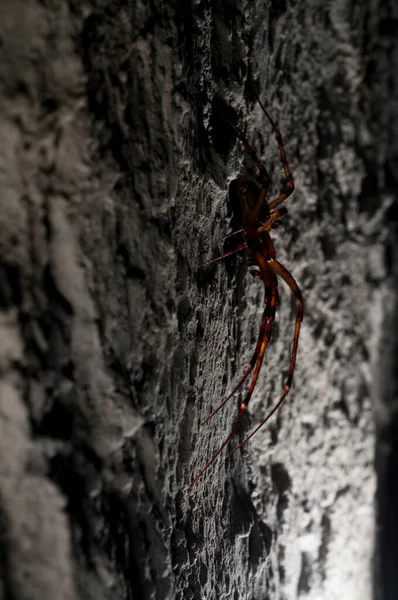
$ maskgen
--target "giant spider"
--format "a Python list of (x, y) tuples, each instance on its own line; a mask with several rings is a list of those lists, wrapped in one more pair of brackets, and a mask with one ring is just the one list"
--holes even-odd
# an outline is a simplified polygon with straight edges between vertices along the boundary
[(229, 456), (249, 441), (254, 434), (259, 430), (278, 409), (286, 397), (291, 387), (295, 368), (300, 329), (303, 318), (303, 298), (298, 285), (288, 270), (275, 259), (275, 249), (270, 234), (272, 230), (281, 226), (281, 218), (288, 212), (285, 206), (279, 206), (294, 192), (294, 182), (288, 164), (281, 133), (258, 97), (257, 99), (261, 108), (274, 131), (279, 149), (287, 182), (287, 188), (275, 199), (268, 203), (267, 198), (270, 185), (270, 177), (266, 168), (262, 163), (240, 129), (233, 124), (223, 115), (225, 119), (234, 130), (259, 170), (262, 184), (260, 189), (252, 181), (243, 181), (239, 187), (239, 195), (244, 214), (243, 223), (244, 242), (233, 250), (204, 263), (209, 264), (244, 248), (248, 248), (250, 265), (256, 268), (256, 276), (263, 280), (265, 295), (265, 304), (257, 343), (252, 357), (244, 375), (229, 395), (205, 420), (202, 425), (214, 417), (219, 411), (235, 394), (254, 370), (249, 388), (241, 404), (238, 418), (229, 435), (211, 459), (191, 481), (190, 486), (195, 483), (215, 460), (234, 435), (248, 407), (256, 383), (258, 379), (265, 352), (270, 339), (279, 297), (277, 275), (287, 283), (296, 299), (297, 309), (292, 352), (289, 371), (283, 392), (279, 400), (254, 431), (226, 455)]

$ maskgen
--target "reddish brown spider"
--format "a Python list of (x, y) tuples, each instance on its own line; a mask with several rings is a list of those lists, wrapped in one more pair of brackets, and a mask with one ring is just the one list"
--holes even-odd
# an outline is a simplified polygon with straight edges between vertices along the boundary
[(279, 297), (277, 276), (281, 277), (290, 288), (296, 300), (297, 308), (293, 344), (289, 372), (282, 395), (272, 409), (252, 433), (227, 454), (228, 457), (249, 441), (254, 434), (259, 430), (278, 409), (286, 397), (291, 387), (295, 368), (300, 329), (303, 318), (303, 300), (301, 292), (295, 280), (288, 270), (275, 259), (275, 249), (269, 232), (281, 226), (281, 218), (288, 213), (287, 208), (279, 206), (294, 192), (294, 182), (288, 164), (280, 132), (261, 102), (257, 97), (261, 108), (275, 133), (287, 181), (287, 189), (268, 204), (267, 197), (270, 185), (270, 178), (266, 168), (261, 162), (241, 130), (224, 117), (240, 139), (259, 170), (262, 183), (261, 190), (252, 181), (243, 181), (238, 188), (244, 214), (243, 230), (245, 241), (235, 249), (205, 263), (208, 264), (247, 247), (250, 253), (250, 265), (256, 267), (256, 275), (263, 280), (265, 293), (265, 306), (256, 347), (250, 362), (242, 378), (229, 395), (206, 419), (202, 425), (214, 417), (219, 411), (235, 394), (254, 370), (249, 388), (241, 404), (238, 418), (231, 432), (211, 459), (189, 484), (193, 485), (216, 459), (234, 435), (246, 411), (259, 375), (266, 349), (270, 339)]

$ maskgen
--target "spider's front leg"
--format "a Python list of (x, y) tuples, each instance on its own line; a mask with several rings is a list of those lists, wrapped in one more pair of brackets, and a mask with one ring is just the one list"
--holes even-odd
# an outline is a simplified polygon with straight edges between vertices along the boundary
[(293, 177), (290, 170), (287, 160), (286, 153), (284, 148), (281, 134), (278, 128), (273, 120), (267, 111), (259, 98), (257, 96), (257, 100), (261, 108), (266, 116), (274, 131), (282, 161), (285, 175), (288, 181), (288, 188), (283, 192), (274, 200), (269, 203), (269, 207), (271, 212), (279, 205), (287, 199), (293, 192), (295, 187)]
[(224, 118), (235, 131), (242, 142), (247, 152), (259, 170), (262, 184), (260, 193), (256, 199), (255, 204), (250, 205), (250, 211), (247, 211), (246, 219), (245, 220), (246, 224), (251, 223), (255, 223), (258, 219), (258, 215), (260, 214), (264, 207), (269, 190), (271, 181), (268, 171), (257, 155), (255, 151), (241, 130), (235, 125), (223, 114)]

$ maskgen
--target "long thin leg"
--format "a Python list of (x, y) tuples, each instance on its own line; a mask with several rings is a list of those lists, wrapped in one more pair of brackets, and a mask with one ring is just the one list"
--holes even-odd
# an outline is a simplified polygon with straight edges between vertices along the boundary
[(282, 137), (280, 132), (276, 125), (267, 111), (259, 98), (257, 97), (259, 103), (261, 108), (265, 114), (274, 131), (277, 141), (279, 149), (283, 164), (284, 170), (285, 175), (288, 181), (288, 188), (283, 192), (273, 201), (269, 202), (269, 207), (271, 211), (287, 199), (291, 195), (294, 190), (294, 181), (288, 165), (286, 154), (283, 144)]
[(263, 182), (267, 182), (267, 188), (269, 188), (270, 182), (270, 177), (266, 168), (262, 163), (258, 157), (255, 151), (241, 130), (235, 125), (222, 113), (222, 116), (229, 124), (234, 130), (242, 142), (244, 146), (246, 151), (250, 156), (256, 165), (260, 172), (260, 175)]
[(248, 405), (253, 393), (261, 368), (266, 349), (271, 336), (273, 323), (275, 318), (276, 308), (278, 295), (277, 290), (276, 278), (272, 289), (271, 308), (270, 315), (268, 320), (264, 337), (261, 344), (255, 368), (250, 386), (241, 405), (241, 413), (244, 413), (247, 409)]
[[(189, 486), (192, 486), (197, 481), (216, 459), (234, 435), (246, 411), (256, 383), (261, 367), (266, 349), (271, 335), (273, 321), (275, 316), (278, 293), (277, 292), (277, 283), (276, 276), (273, 280), (274, 284), (270, 291), (270, 297), (265, 310), (269, 313), (266, 322), (266, 326), (263, 335), (259, 339), (256, 348), (259, 347), (256, 367), (250, 387), (242, 403), (238, 418), (229, 435), (220, 447), (215, 454), (190, 483)], [(224, 401), (213, 414), (215, 414), (224, 405), (226, 401)], [(242, 384), (249, 374), (247, 373), (238, 386)], [(262, 331), (261, 327), (260, 336)]]
[(267, 344), (269, 339), (266, 339), (266, 333), (267, 327), (272, 311), (270, 306), (266, 305), (264, 309), (258, 338), (255, 350), (248, 366), (243, 376), (229, 395), (200, 425), (204, 425), (214, 417), (235, 394), (247, 379), (258, 361), (259, 353), (265, 339)]
[(270, 177), (266, 168), (258, 157), (255, 151), (241, 130), (230, 121), (226, 116), (222, 114), (223, 118), (228, 122), (242, 142), (247, 152), (254, 162), (259, 170), (262, 181), (262, 189), (256, 202), (246, 219), (246, 225), (257, 220), (257, 216), (267, 197), (270, 185)]
[(243, 227), (242, 229), (236, 230), (226, 235), (224, 239), (227, 239), (233, 236), (244, 232), (244, 231)]
[(199, 264), (199, 266), (204, 266), (213, 263), (231, 255), (247, 247), (247, 243), (245, 242), (232, 250), (222, 254), (214, 258)]
[(255, 428), (253, 432), (231, 451), (228, 455), (229, 456), (249, 441), (254, 435), (270, 418), (278, 409), (281, 405), (289, 392), (291, 388), (295, 368), (300, 329), (303, 318), (304, 308), (303, 298), (299, 287), (295, 280), (288, 270), (280, 263), (276, 259), (268, 262), (269, 265), (275, 273), (281, 277), (289, 286), (296, 299), (297, 307), (293, 346), (289, 373), (285, 385), (284, 392), (277, 403), (259, 425)]
[(190, 483), (189, 487), (193, 486), (196, 482), (204, 473), (216, 459), (228, 443), (235, 433), (245, 413), (241, 411), (237, 421), (233, 427), (231, 432), (212, 458), (201, 470)]

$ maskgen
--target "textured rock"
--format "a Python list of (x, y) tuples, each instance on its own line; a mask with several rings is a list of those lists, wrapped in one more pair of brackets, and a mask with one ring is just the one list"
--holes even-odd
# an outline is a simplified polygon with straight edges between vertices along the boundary
[[(390, 258), (397, 240), (385, 224), (393, 219), (395, 180), (383, 180), (388, 154), (396, 165), (396, 150), (385, 134), (387, 79), (392, 66), (391, 5), (376, 2), (255, 2), (66, 1), (3, 1), (1, 22), (0, 231), (0, 331), (0, 509), (2, 598), (115, 599), (364, 599), (371, 598), (375, 533), (375, 497), (373, 400), (385, 454), (379, 453), (380, 472), (389, 472), (384, 459), (394, 442), (394, 361), (396, 342), (391, 330), (396, 304), (396, 279)], [(241, 452), (217, 461), (191, 489), (188, 484), (229, 433), (237, 413), (237, 400), (204, 427), (198, 426), (238, 380), (253, 352), (263, 307), (263, 285), (248, 275), (244, 253), (203, 268), (199, 264), (223, 251), (225, 236), (239, 226), (241, 216), (234, 192), (237, 177), (256, 177), (256, 170), (221, 113), (235, 118), (273, 175), (272, 198), (285, 186), (275, 139), (251, 91), (257, 90), (282, 132), (297, 191), (286, 203), (290, 214), (273, 236), (278, 259), (289, 268), (304, 292), (305, 316), (294, 386), (283, 407)], [(283, 283), (276, 330), (245, 422), (236, 440), (243, 439), (279, 398), (289, 365), (295, 307)], [(385, 491), (379, 503), (379, 522), (390, 509)], [(383, 365), (387, 349), (389, 370), (383, 381)]]

